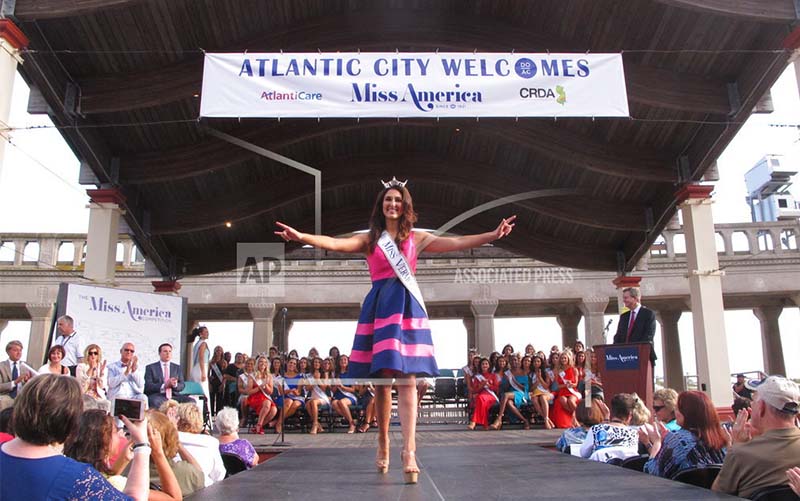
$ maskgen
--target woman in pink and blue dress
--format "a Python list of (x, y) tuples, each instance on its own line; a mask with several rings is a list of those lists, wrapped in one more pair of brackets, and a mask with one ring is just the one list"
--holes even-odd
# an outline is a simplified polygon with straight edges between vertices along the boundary
[[(480, 246), (508, 235), (512, 230), (515, 216), (502, 220), (495, 230), (481, 234), (456, 237), (441, 237), (425, 232), (412, 230), (417, 218), (406, 183), (394, 179), (383, 183), (383, 188), (377, 196), (369, 222), (369, 231), (344, 238), (337, 238), (303, 233), (283, 223), (276, 223), (282, 230), (274, 232), (286, 241), (293, 241), (336, 252), (365, 253), (373, 286), (364, 301), (350, 359), (349, 374), (351, 378), (367, 377), (398, 378), (398, 408), (403, 436), (402, 458), (405, 482), (416, 483), (419, 471), (415, 456), (415, 436), (417, 407), (416, 376), (435, 377), (439, 372), (434, 356), (426, 309), (414, 277), (418, 252), (424, 250), (430, 252), (451, 252)], [(389, 426), (391, 406), (391, 383), (376, 384), (376, 402), (379, 428), (376, 467), (379, 472), (387, 473), (389, 464)]]

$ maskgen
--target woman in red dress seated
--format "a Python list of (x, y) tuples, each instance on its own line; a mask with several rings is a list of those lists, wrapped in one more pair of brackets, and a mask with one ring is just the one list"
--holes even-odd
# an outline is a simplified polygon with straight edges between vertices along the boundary
[(468, 429), (473, 430), (477, 424), (483, 425), (484, 429), (488, 429), (489, 423), (488, 417), (491, 408), (495, 405), (499, 403), (498, 395), (500, 383), (500, 379), (498, 375), (491, 372), (491, 364), (487, 358), (482, 358), (480, 362), (480, 374), (473, 376), (471, 384), (472, 393), (474, 396), (474, 410), (472, 418), (469, 423)]
[(269, 371), (269, 363), (266, 357), (258, 357), (256, 373), (250, 378), (248, 390), (247, 404), (253, 411), (258, 413), (258, 419), (255, 431), (256, 434), (263, 434), (264, 423), (271, 422), (277, 413), (277, 408), (274, 404), (271, 397), (273, 390), (273, 379)]
[(573, 428), (578, 426), (575, 417), (575, 411), (581, 399), (581, 394), (577, 391), (578, 377), (578, 372), (574, 366), (573, 356), (571, 351), (568, 349), (561, 353), (558, 359), (558, 364), (554, 371), (557, 390), (554, 403), (551, 412), (551, 418), (556, 428)]

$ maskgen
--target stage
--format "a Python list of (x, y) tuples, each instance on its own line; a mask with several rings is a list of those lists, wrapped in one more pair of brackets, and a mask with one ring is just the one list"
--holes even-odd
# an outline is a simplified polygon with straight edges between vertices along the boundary
[[(393, 428), (391, 435), (392, 450), (390, 472), (385, 475), (378, 474), (374, 469), (375, 433), (360, 434), (328, 433), (315, 436), (291, 434), (285, 438), (293, 445), (252, 470), (241, 473), (203, 490), (188, 498), (194, 500), (241, 499), (309, 499), (342, 500), (393, 499), (420, 500), (544, 498), (559, 499), (638, 499), (644, 496), (675, 500), (735, 499), (728, 496), (614, 466), (583, 460), (543, 447), (552, 445), (559, 432), (546, 430), (526, 431), (513, 429), (499, 432), (465, 431), (461, 428), (432, 426), (419, 432), (417, 457), (421, 472), (418, 485), (404, 485), (400, 457), (400, 431)], [(257, 442), (271, 442), (275, 436), (259, 436)]]

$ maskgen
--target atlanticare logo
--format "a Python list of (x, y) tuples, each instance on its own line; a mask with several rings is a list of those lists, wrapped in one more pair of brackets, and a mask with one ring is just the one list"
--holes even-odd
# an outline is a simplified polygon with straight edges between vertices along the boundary
[(377, 84), (369, 83), (360, 86), (354, 83), (352, 87), (351, 102), (367, 103), (374, 102), (411, 102), (419, 111), (429, 112), (437, 108), (446, 108), (465, 107), (467, 103), (483, 103), (483, 97), (481, 91), (473, 91), (463, 90), (457, 83), (452, 90), (429, 90), (417, 89), (413, 84), (409, 83), (402, 93), (395, 90), (380, 89)]
[(128, 316), (135, 321), (155, 322), (172, 321), (172, 312), (168, 310), (164, 310), (157, 307), (140, 307), (135, 305), (129, 300), (122, 306), (110, 303), (103, 297), (90, 296), (90, 310), (99, 312), (123, 314)]
[(298, 91), (286, 92), (270, 91), (266, 90), (261, 93), (260, 99), (268, 101), (322, 101), (322, 94), (318, 92)]

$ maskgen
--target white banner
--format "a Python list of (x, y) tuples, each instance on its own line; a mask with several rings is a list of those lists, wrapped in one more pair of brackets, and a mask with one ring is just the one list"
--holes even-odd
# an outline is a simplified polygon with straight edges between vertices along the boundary
[(109, 288), (72, 284), (67, 284), (66, 305), (59, 308), (59, 313), (68, 315), (74, 319), (74, 328), (81, 337), (84, 346), (94, 343), (99, 345), (103, 352), (103, 358), (110, 363), (119, 360), (121, 346), (126, 342), (134, 343), (140, 367), (158, 360), (158, 346), (163, 343), (169, 343), (173, 346), (172, 361), (181, 365), (180, 353), (182, 348), (181, 335), (183, 328), (183, 298), (179, 297)]
[(236, 53), (232, 54), (205, 54), (200, 116), (233, 118), (276, 117), (334, 118), (401, 117), (627, 117), (629, 112), (621, 54), (388, 53)]

